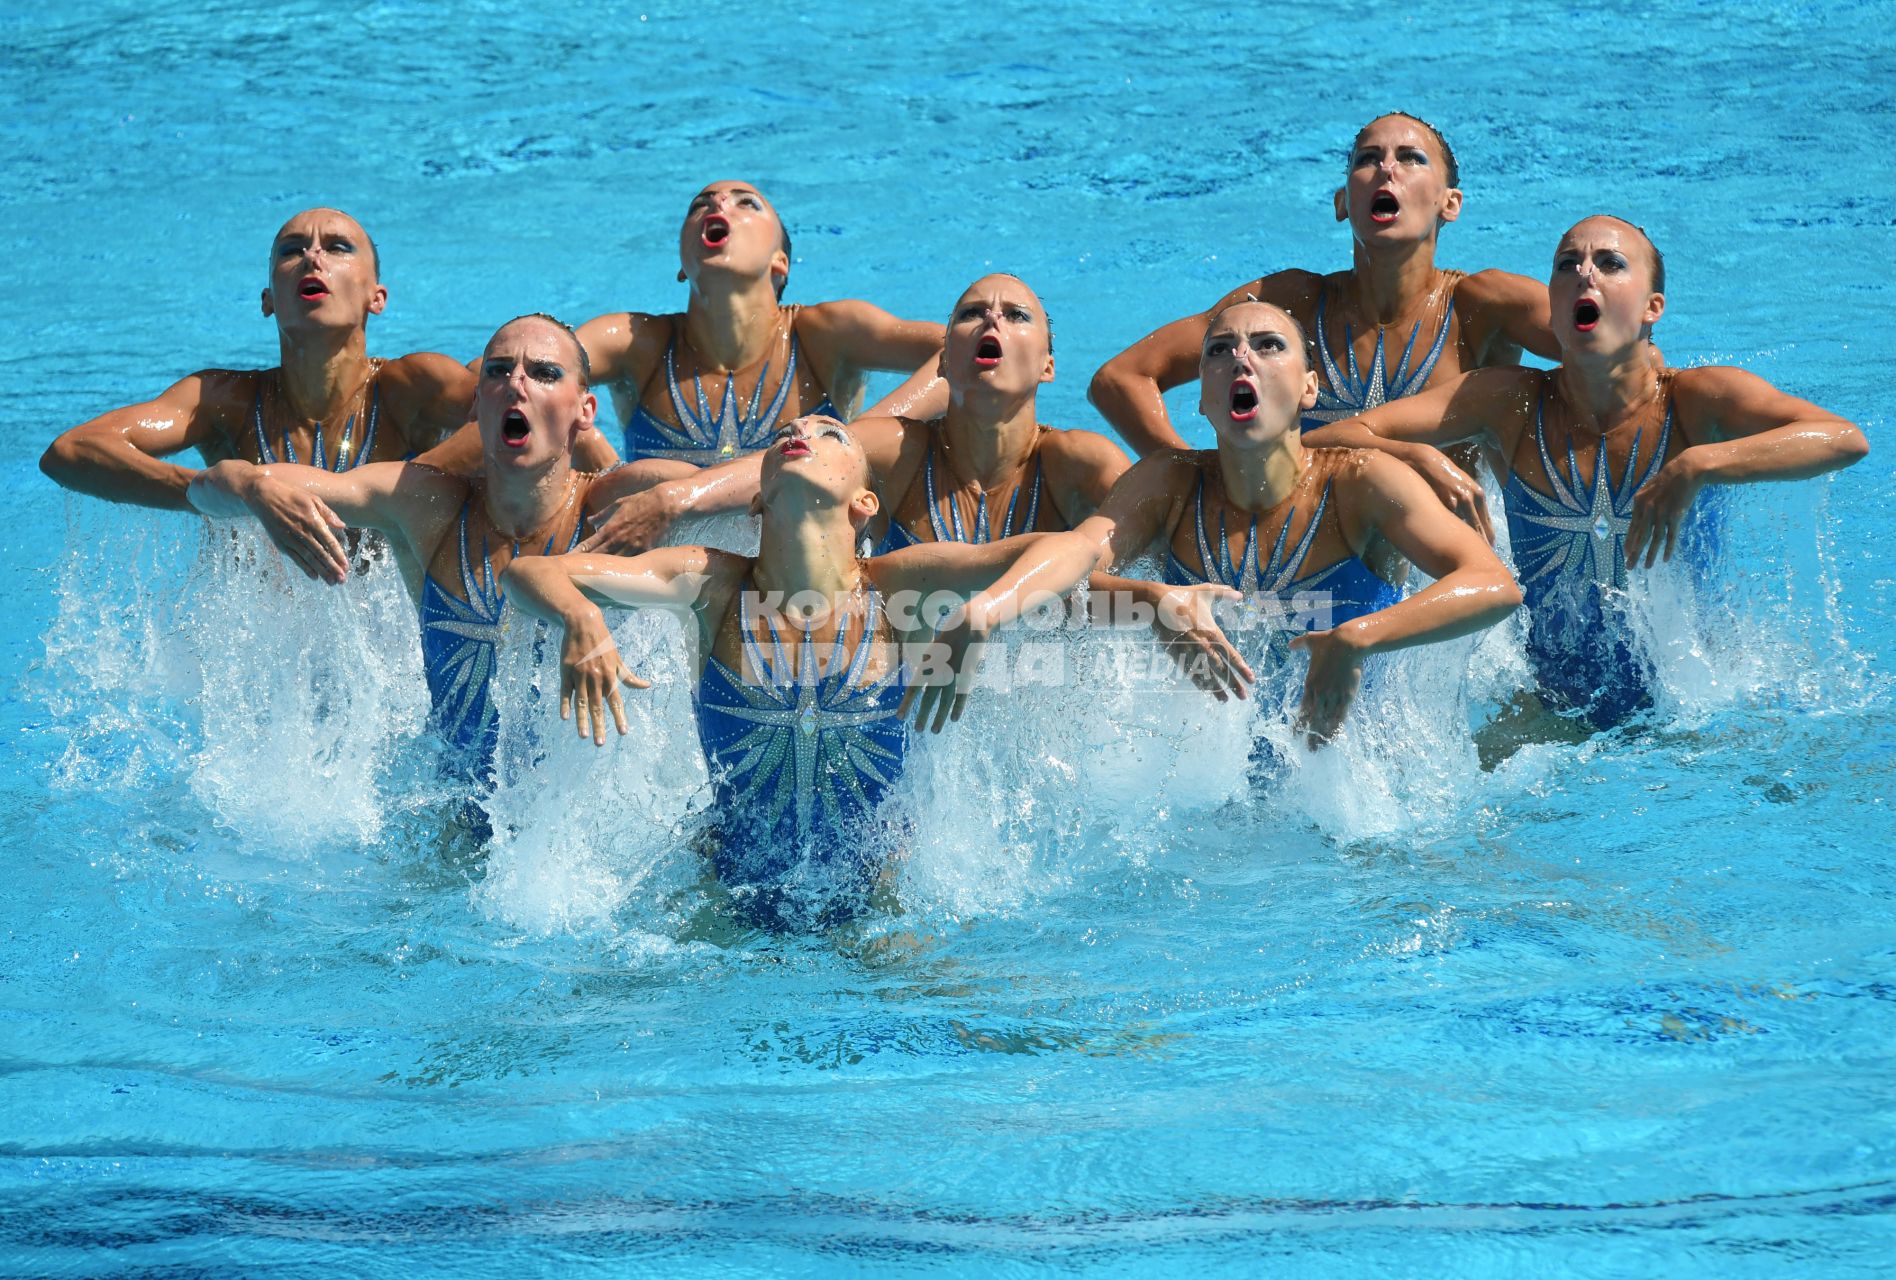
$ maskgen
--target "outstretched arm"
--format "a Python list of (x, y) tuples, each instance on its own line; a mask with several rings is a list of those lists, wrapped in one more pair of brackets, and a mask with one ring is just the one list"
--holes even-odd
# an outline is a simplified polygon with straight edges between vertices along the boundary
[(1636, 565), (1643, 552), (1647, 567), (1672, 556), (1684, 516), (1703, 485), (1805, 479), (1853, 464), (1869, 454), (1868, 440), (1857, 426), (1812, 403), (1784, 393), (1756, 375), (1732, 367), (1704, 367), (1674, 374), (1675, 412), (1707, 442), (1687, 447), (1671, 459), (1637, 494), (1625, 545), (1628, 566)]
[(1435, 580), (1431, 585), (1395, 604), (1324, 631), (1306, 633), (1290, 643), (1311, 655), (1300, 719), (1314, 743), (1329, 739), (1341, 724), (1359, 684), (1362, 663), (1369, 655), (1458, 637), (1496, 624), (1521, 603), (1519, 588), (1488, 544), (1444, 507), (1416, 474), (1392, 459), (1369, 452), (1361, 457), (1360, 469), (1339, 478), (1341, 493), (1348, 501), (1345, 530), (1359, 554), (1378, 535)]
[(516, 557), (502, 574), (502, 584), (510, 599), (531, 616), (560, 624), (562, 631), (560, 719), (574, 718), (578, 735), (603, 746), (608, 708), (621, 737), (629, 728), (618, 686), (645, 688), (649, 684), (626, 669), (604, 620), (600, 604), (618, 607), (660, 607), (693, 614), (701, 608), (714, 554), (703, 547), (663, 548), (633, 557), (573, 553), (548, 557)]
[(423, 530), (436, 526), (465, 494), (464, 482), (429, 467), (403, 463), (370, 464), (341, 473), (296, 464), (257, 465), (229, 458), (197, 474), (187, 490), (190, 505), (207, 516), (233, 518), (253, 516), (261, 522), (274, 543), (312, 578), (338, 583), (347, 576), (347, 559), (337, 532), (346, 527), (374, 529), (403, 539), (419, 557), (425, 553)]
[(1374, 449), (1400, 459), (1425, 480), (1443, 504), (1492, 543), (1494, 536), (1482, 486), (1441, 452), (1444, 447), (1472, 440), (1506, 457), (1511, 456), (1515, 435), (1538, 386), (1540, 371), (1520, 368), (1478, 369), (1418, 394), (1389, 401), (1358, 416), (1324, 426), (1303, 435), (1306, 446)]
[(1140, 554), (1165, 527), (1192, 470), (1188, 455), (1167, 454), (1148, 459), (1129, 470), (1097, 514), (1069, 532), (1026, 535), (983, 546), (937, 543), (906, 549), (870, 562), (886, 591), (906, 589), (920, 599), (938, 591), (964, 596), (968, 604), (939, 623), (937, 642), (945, 647), (928, 680), (913, 683), (908, 702), (920, 701), (915, 724), (938, 731), (950, 720), (959, 718), (979, 659), (979, 645), (989, 631), (1073, 590), (1083, 580), (1099, 594), (1089, 604), (1094, 619), (1116, 624), (1152, 626), (1175, 657), (1192, 659), (1186, 668), (1196, 682), (1222, 700), (1231, 692), (1240, 697), (1252, 674), (1211, 618), (1211, 603), (1237, 594), (1223, 587), (1167, 588), (1107, 577), (1102, 570)]
[(219, 437), (219, 421), (225, 413), (233, 411), (253, 381), (253, 375), (221, 371), (207, 371), (184, 377), (153, 400), (112, 410), (61, 434), (42, 454), (41, 471), (63, 487), (111, 501), (169, 510), (191, 510), (186, 491), (198, 471), (162, 460), (183, 450), (215, 442)]

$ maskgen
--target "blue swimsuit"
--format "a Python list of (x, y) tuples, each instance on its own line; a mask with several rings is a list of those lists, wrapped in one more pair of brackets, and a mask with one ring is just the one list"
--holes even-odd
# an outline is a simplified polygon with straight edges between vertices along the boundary
[[(1326, 630), (1398, 602), (1402, 592), (1376, 575), (1359, 557), (1349, 554), (1329, 565), (1306, 574), (1303, 567), (1328, 511), (1332, 488), (1327, 480), (1313, 515), (1296, 546), (1287, 550), (1288, 535), (1296, 510), (1288, 512), (1267, 560), (1259, 561), (1256, 517), (1252, 516), (1240, 559), (1232, 562), (1224, 513), (1219, 516), (1216, 541), (1212, 541), (1204, 513), (1205, 476), (1201, 469), (1194, 499), (1194, 543), (1203, 573), (1191, 569), (1168, 547), (1163, 577), (1171, 586), (1218, 582), (1243, 592), (1238, 618), (1225, 627), (1255, 669), (1261, 685), (1268, 679), (1285, 705), (1295, 696), (1289, 682), (1288, 642), (1295, 634)], [(1287, 767), (1287, 760), (1267, 736), (1255, 739), (1250, 756), (1252, 785), (1267, 784)]]
[[(767, 406), (761, 406), (770, 366), (765, 362), (747, 406), (740, 412), (734, 378), (727, 378), (718, 410), (714, 416), (699, 377), (694, 376), (695, 410), (680, 385), (675, 371), (676, 330), (664, 354), (664, 367), (670, 402), (678, 425), (666, 422), (639, 404), (625, 427), (625, 459), (631, 461), (646, 458), (676, 459), (704, 467), (767, 448), (790, 394), (796, 383), (799, 346), (792, 333), (785, 369), (776, 392)], [(836, 416), (827, 396), (808, 413)]]
[(1609, 599), (1609, 593), (1628, 584), (1624, 553), (1636, 493), (1664, 466), (1673, 426), (1673, 407), (1669, 399), (1657, 440), (1642, 459), (1645, 428), (1638, 433), (1616, 483), (1609, 472), (1605, 442), (1600, 440), (1590, 482), (1581, 472), (1570, 437), (1563, 472), (1549, 451), (1543, 430), (1544, 395), (1535, 407), (1534, 436), (1544, 474), (1554, 493), (1545, 494), (1527, 484), (1514, 467), (1503, 485), (1503, 499), (1517, 573), (1529, 614), (1528, 654), (1540, 687), (1564, 707), (1586, 709), (1589, 718), (1604, 725), (1619, 722), (1649, 701), (1646, 673), (1627, 642), (1625, 623)]
[[(364, 464), (372, 457), (380, 415), (380, 391), (372, 383), (381, 363), (377, 361), (371, 365), (371, 397), (362, 445), (351, 460), (349, 450), (357, 417), (353, 413), (346, 423), (332, 468), (326, 454), (323, 433), (319, 430), (314, 433), (314, 455), (309, 465), (340, 473)], [(252, 425), (260, 466), (279, 463), (298, 464), (299, 460), (292, 438), (285, 432), (283, 454), (280, 458), (268, 442), (264, 422), (262, 388), (259, 384), (252, 408)]]
[[(505, 593), (498, 588), (484, 534), (479, 576), (474, 571), (468, 536), (468, 512), (471, 496), (461, 509), (458, 528), (460, 576), (465, 598), (456, 597), (438, 584), (431, 573), (424, 575), (420, 605), (422, 654), (436, 730), (466, 759), (475, 773), (490, 773), (498, 737), (497, 712), (490, 692), (496, 668), (496, 647), (505, 627)], [(585, 522), (578, 520), (566, 550), (571, 551), (579, 543)], [(554, 554), (554, 540), (550, 538), (543, 554)]]
[(1277, 627), (1272, 647), (1275, 651), (1293, 634), (1331, 628), (1398, 602), (1400, 590), (1379, 577), (1353, 553), (1312, 572), (1304, 573), (1305, 561), (1321, 527), (1331, 496), (1331, 485), (1326, 482), (1314, 513), (1296, 547), (1287, 549), (1288, 535), (1296, 510), (1288, 513), (1267, 560), (1259, 562), (1256, 516), (1252, 516), (1240, 559), (1233, 563), (1224, 515), (1220, 512), (1215, 542), (1208, 531), (1204, 508), (1205, 475), (1201, 469), (1194, 499), (1195, 546), (1203, 572), (1192, 570), (1168, 548), (1163, 580), (1172, 585), (1223, 584), (1244, 593), (1246, 606), (1266, 610), (1265, 620)]
[[(979, 545), (1035, 530), (1038, 524), (1042, 482), (1042, 468), (1036, 454), (1025, 513), (1017, 529), (1014, 521), (1022, 490), (1018, 487), (1010, 498), (998, 535), (991, 528), (986, 493), (979, 494), (972, 536), (964, 523), (958, 505), (950, 503), (950, 523), (945, 525), (941, 517), (934, 472), (935, 449), (931, 446), (924, 461), (923, 480), (930, 527), (935, 542), (958, 542)], [(921, 544), (924, 540), (904, 526), (892, 514), (877, 555)]]
[(1379, 329), (1370, 369), (1366, 376), (1360, 373), (1353, 347), (1353, 327), (1346, 325), (1344, 339), (1348, 372), (1340, 368), (1330, 351), (1324, 321), (1326, 296), (1320, 291), (1315, 316), (1315, 343), (1319, 359), (1320, 383), (1316, 405), (1302, 415), (1301, 429), (1307, 432), (1333, 422), (1352, 417), (1392, 400), (1417, 393), (1425, 387), (1444, 348), (1454, 312), (1453, 287), (1458, 275), (1449, 273), (1449, 301), (1433, 343), (1413, 367), (1408, 366), (1424, 319), (1417, 319), (1399, 360), (1392, 369), (1386, 364), (1383, 332)]
[(851, 654), (840, 637), (822, 663), (809, 629), (804, 630), (794, 671), (774, 621), (765, 613), (770, 649), (767, 654), (748, 627), (743, 628), (743, 662), (755, 683), (708, 655), (694, 698), (700, 740), (713, 777), (722, 834), (714, 858), (720, 879), (747, 896), (748, 914), (767, 920), (781, 917), (784, 880), (807, 862), (828, 873), (820, 890), (831, 902), (830, 917), (859, 911), (879, 869), (883, 842), (875, 839), (875, 811), (902, 772), (907, 731), (897, 712), (906, 688), (906, 674), (899, 662), (874, 683), (862, 683), (883, 613), (881, 594), (870, 584), (860, 640)]

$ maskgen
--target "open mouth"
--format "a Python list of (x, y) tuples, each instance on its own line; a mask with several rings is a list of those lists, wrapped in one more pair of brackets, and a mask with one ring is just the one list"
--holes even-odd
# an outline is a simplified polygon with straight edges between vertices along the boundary
[(518, 408), (508, 411), (501, 421), (501, 438), (503, 443), (510, 448), (523, 448), (530, 434), (530, 427), (523, 413)]
[(1229, 416), (1233, 422), (1247, 422), (1255, 418), (1259, 400), (1256, 388), (1250, 382), (1241, 380), (1231, 384)]
[(998, 366), (1002, 357), (1002, 347), (997, 337), (988, 334), (979, 340), (974, 357), (974, 363), (980, 368), (992, 368)]
[(794, 437), (785, 440), (779, 449), (780, 456), (786, 461), (799, 459), (813, 456), (813, 448), (807, 440)]
[(701, 225), (701, 241), (708, 248), (715, 248), (722, 245), (730, 236), (730, 227), (727, 219), (723, 215), (712, 214), (706, 216)]
[(1583, 298), (1576, 302), (1573, 314), (1575, 328), (1581, 332), (1591, 332), (1599, 321), (1601, 314), (1600, 306), (1592, 300)]
[(1393, 193), (1383, 189), (1373, 196), (1370, 207), (1370, 216), (1376, 223), (1388, 223), (1395, 221), (1400, 209), (1399, 202)]
[(299, 283), (298, 292), (300, 297), (307, 299), (314, 299), (328, 296), (330, 292), (325, 282), (319, 277), (313, 275), (304, 277)]

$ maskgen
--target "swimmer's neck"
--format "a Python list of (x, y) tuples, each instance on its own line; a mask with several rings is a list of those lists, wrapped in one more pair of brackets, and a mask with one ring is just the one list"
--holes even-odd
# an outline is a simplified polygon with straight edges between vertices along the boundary
[(324, 421), (352, 406), (368, 372), (365, 328), (359, 325), (348, 329), (321, 329), (291, 333), (279, 325), (279, 375), (283, 401), (288, 412), (307, 421)]
[(1642, 340), (1622, 351), (1565, 360), (1553, 374), (1559, 396), (1574, 410), (1590, 419), (1594, 426), (1604, 428), (1624, 418), (1630, 412), (1659, 395), (1661, 366), (1649, 342)]
[(748, 368), (767, 357), (777, 333), (780, 305), (769, 276), (748, 280), (723, 273), (705, 273), (692, 281), (684, 321), (684, 338), (692, 352), (718, 372), (730, 373)]
[(573, 497), (575, 474), (569, 455), (562, 455), (542, 471), (523, 473), (489, 467), (484, 471), (481, 496), (489, 527), (501, 536), (519, 539), (543, 530)]
[(1353, 241), (1353, 261), (1346, 289), (1352, 312), (1366, 323), (1389, 326), (1411, 315), (1437, 286), (1439, 273), (1435, 265), (1436, 235), (1407, 245), (1381, 247), (1372, 253), (1361, 241)]
[(815, 506), (780, 500), (765, 511), (760, 534), (759, 551), (752, 568), (752, 584), (764, 592), (781, 592), (787, 597), (800, 592), (812, 592), (828, 600), (840, 600), (860, 583), (861, 572), (857, 556), (859, 530), (851, 523), (846, 505)]
[(996, 394), (984, 386), (952, 390), (950, 401), (939, 429), (945, 461), (957, 487), (972, 481), (986, 491), (997, 488), (1019, 472), (1031, 457), (1038, 432), (1036, 395)]
[(1216, 450), (1220, 476), (1227, 499), (1234, 505), (1254, 515), (1270, 510), (1289, 498), (1302, 475), (1307, 454), (1302, 444), (1299, 430), (1294, 422), (1283, 434), (1259, 446), (1246, 446), (1221, 439)]

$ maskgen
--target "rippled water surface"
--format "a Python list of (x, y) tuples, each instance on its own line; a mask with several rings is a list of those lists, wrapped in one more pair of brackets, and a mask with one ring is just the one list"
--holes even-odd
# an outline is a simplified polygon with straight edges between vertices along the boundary
[[(1480, 3), (1439, 15), (1141, 6), (806, 12), (653, 3), (639, 6), (369, 5), (98, 4), (0, 15), (0, 156), (7, 582), (0, 788), (0, 1271), (25, 1275), (1057, 1272), (1283, 1274), (1877, 1274), (1896, 1247), (1896, 932), (1892, 928), (1892, 455), (1881, 439), (1893, 347), (1890, 5), (1651, 6), (1637, 17)], [(1643, 221), (1669, 256), (1668, 360), (1740, 363), (1865, 425), (1877, 452), (1833, 481), (1731, 494), (1726, 566), (1707, 590), (1663, 574), (1635, 590), (1665, 693), (1652, 723), (1583, 743), (1534, 745), (1484, 773), (1467, 734), (1521, 679), (1516, 631), (1404, 658), (1363, 707), (1351, 738), (1257, 796), (1243, 785), (1244, 722), (1198, 699), (1103, 686), (978, 701), (963, 732), (917, 752), (903, 799), (919, 824), (891, 912), (844, 936), (765, 938), (720, 925), (681, 832), (704, 793), (669, 623), (628, 621), (621, 640), (659, 683), (611, 754), (561, 741), (494, 805), (523, 832), (480, 858), (438, 833), (451, 800), (429, 779), (412, 615), (387, 574), (332, 592), (289, 580), (248, 535), (60, 495), (33, 466), (55, 431), (203, 365), (267, 365), (276, 348), (256, 305), (270, 231), (307, 203), (346, 206), (376, 234), (393, 298), (372, 345), (469, 354), (508, 315), (677, 306), (675, 223), (703, 180), (754, 176), (796, 233), (791, 299), (857, 296), (932, 317), (977, 273), (1006, 268), (1040, 286), (1060, 336), (1047, 421), (1092, 426), (1085, 378), (1125, 342), (1270, 267), (1341, 265), (1348, 245), (1327, 204), (1354, 126), (1393, 106), (1440, 122), (1460, 153), (1468, 211), (1444, 238), (1443, 265), (1544, 272), (1559, 231), (1602, 208)], [(527, 716), (516, 653), (504, 715)]]

